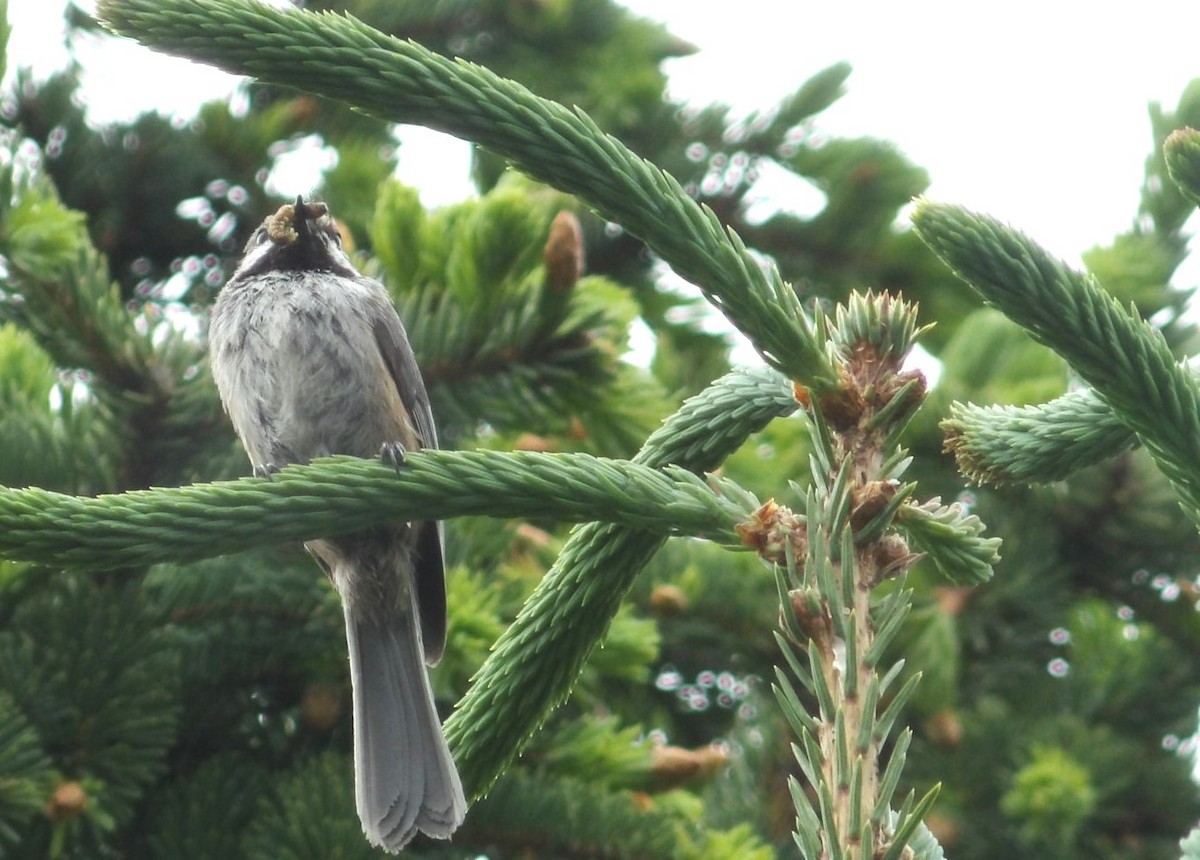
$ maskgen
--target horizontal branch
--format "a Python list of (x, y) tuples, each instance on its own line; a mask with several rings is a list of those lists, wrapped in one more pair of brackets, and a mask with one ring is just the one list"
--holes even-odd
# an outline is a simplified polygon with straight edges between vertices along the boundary
[(399, 470), (378, 461), (339, 456), (285, 469), (273, 476), (85, 498), (32, 489), (0, 489), (0, 558), (99, 569), (167, 562), (188, 562), (259, 546), (347, 532), (382, 523), (474, 515), (508, 518), (531, 517), (614, 523), (657, 534), (707, 536), (731, 545), (739, 544), (733, 527), (749, 513), (718, 494), (692, 473), (672, 468), (662, 471), (625, 461), (598, 458), (588, 455), (481, 451), (413, 451)]
[(946, 437), (945, 450), (954, 454), (959, 469), (970, 482), (994, 486), (1047, 483), (1066, 479), (1079, 470), (1102, 462), (1129, 450), (1137, 444), (1136, 436), (1091, 389), (1068, 393), (1043, 404), (1029, 406), (952, 404), (950, 417), (940, 423)]

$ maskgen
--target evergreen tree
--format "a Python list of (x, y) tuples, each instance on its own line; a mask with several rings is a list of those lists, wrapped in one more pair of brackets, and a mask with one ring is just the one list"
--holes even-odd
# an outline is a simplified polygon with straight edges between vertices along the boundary
[[(691, 48), (607, 0), (554, 3), (359, 3), (336, 4), (377, 28), (483, 64), (565, 104), (577, 104), (636, 153), (662, 165), (798, 289), (744, 294), (715, 278), (725, 264), (640, 227), (671, 190), (650, 186), (616, 218), (596, 216), (592, 173), (611, 168), (579, 155), (577, 188), (551, 189), (503, 169), (507, 128), (495, 121), (477, 126), (479, 198), (433, 212), (390, 176), (396, 160), (389, 123), (317, 96), (311, 79), (249, 84), (239, 107), (209, 103), (189, 125), (150, 115), (97, 130), (74, 99), (78, 68), (39, 84), (21, 76), (9, 97), (0, 207), (0, 484), (86, 496), (233, 478), (248, 472), (208, 379), (203, 340), (206, 310), (250, 229), (279, 203), (264, 188), (275, 155), (314, 133), (339, 156), (319, 187), (371, 273), (389, 284), (420, 359), (443, 435), (488, 468), (442, 485), (435, 498), (450, 519), (448, 655), (433, 677), (450, 736), (470, 790), (488, 790), (453, 843), (414, 845), (413, 854), (454, 857), (786, 857), (838, 814), (821, 806), (823, 756), (789, 749), (810, 728), (802, 713), (843, 713), (808, 665), (829, 643), (803, 601), (808, 577), (828, 576), (816, 537), (846, 535), (847, 487), (829, 478), (847, 430), (821, 332), (844, 357), (860, 342), (899, 356), (918, 330), (899, 302), (889, 310), (851, 296), (854, 288), (898, 292), (921, 303), (922, 343), (944, 362), (943, 378), (903, 436), (922, 495), (961, 499), (1004, 541), (996, 578), (979, 587), (991, 550), (952, 509), (883, 502), (876, 521), (849, 520), (863, 541), (896, 519), (903, 534), (929, 554), (900, 585), (883, 582), (878, 612), (895, 639), (884, 664), (907, 661), (880, 693), (882, 714), (914, 729), (883, 745), (883, 761), (908, 762), (891, 804), (943, 784), (927, 825), (952, 857), (1172, 857), (1199, 807), (1187, 760), (1197, 705), (1195, 589), (1187, 565), (1197, 548), (1187, 481), (1151, 430), (1111, 418), (1133, 411), (1058, 342), (987, 289), (986, 249), (1009, 238), (1000, 227), (974, 245), (945, 239), (980, 232), (979, 219), (926, 206), (913, 233), (893, 225), (927, 178), (885, 141), (818, 139), (819, 112), (841, 95), (848, 67), (821, 70), (782, 103), (738, 120), (723, 106), (684, 109), (664, 101), (661, 61)], [(98, 530), (120, 559), (9, 542), (0, 575), (0, 853), (15, 856), (370, 857), (353, 812), (344, 645), (336, 596), (294, 544), (335, 519), (318, 505), (313, 524), (175, 535), (176, 556), (154, 549), (169, 518), (190, 515), (207, 497), (177, 496), (162, 516), (147, 510)], [(1086, 258), (1106, 288), (1158, 324), (1177, 357), (1194, 352), (1195, 338), (1170, 279), (1187, 252), (1183, 224), (1193, 208), (1154, 155), (1134, 229)], [(772, 547), (770, 528), (749, 535), (761, 553), (730, 553), (716, 542), (663, 541), (650, 518), (659, 485), (643, 472), (672, 463), (707, 472), (733, 508), (743, 488), (789, 505), (805, 517), (809, 553)], [(729, 340), (704, 331), (701, 298), (661, 288), (652, 262), (660, 257), (690, 276), (800, 389), (770, 370), (728, 372)], [(828, 200), (817, 216), (749, 217), (747, 193), (768, 161), (815, 183)], [(459, 462), (448, 455), (404, 478), (341, 462), (308, 467), (378, 507), (400, 479), (415, 493)], [(630, 457), (631, 501), (619, 504), (605, 461), (556, 460), (545, 476), (507, 471), (511, 451)], [(515, 667), (540, 615), (558, 612), (572, 627), (558, 632), (573, 658)], [(1200, 120), (1200, 88), (1189, 89), (1176, 111), (1152, 111), (1155, 138)], [(765, 330), (764, 294), (785, 310), (796, 294), (818, 325)], [(614, 524), (567, 532), (559, 520), (607, 492)], [(648, 369), (622, 360), (635, 319), (656, 336)], [(677, 503), (674, 531), (711, 534), (723, 518)], [(1038, 340), (965, 291), (921, 239)], [(966, 547), (976, 554), (949, 586), (935, 564)], [(951, 443), (967, 477), (991, 487), (970, 491), (940, 448), (948, 415)], [(300, 498), (320, 491), (285, 476), (262, 493)], [(454, 128), (459, 106), (446, 97), (424, 120)], [(521, 712), (572, 692), (544, 723)], [(674, 471), (671, 498), (707, 498)], [(581, 618), (570, 610), (597, 598), (615, 614)], [(782, 588), (792, 642), (776, 642)], [(36, 514), (22, 508), (3, 527), (15, 536)], [(908, 387), (896, 392), (890, 420), (905, 419)], [(1065, 418), (1070, 446), (1044, 442)], [(523, 722), (485, 726), (489, 707)], [(1067, 390), (1073, 369), (1099, 392)], [(579, 603), (547, 603), (579, 583)], [(979, 441), (988, 427), (1027, 435)], [(951, 401), (1014, 404), (988, 412)], [(567, 488), (553, 505), (538, 500), (555, 485)], [(913, 846), (936, 857), (928, 831)], [(892, 340), (866, 335), (891, 322)]]

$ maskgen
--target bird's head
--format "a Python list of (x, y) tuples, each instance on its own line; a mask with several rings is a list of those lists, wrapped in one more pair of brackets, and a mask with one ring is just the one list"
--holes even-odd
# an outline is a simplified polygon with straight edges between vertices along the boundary
[(359, 275), (341, 246), (343, 242), (340, 230), (323, 202), (305, 202), (299, 195), (294, 203), (284, 204), (258, 227), (248, 241), (234, 278), (244, 278), (275, 271), (317, 271), (352, 277)]

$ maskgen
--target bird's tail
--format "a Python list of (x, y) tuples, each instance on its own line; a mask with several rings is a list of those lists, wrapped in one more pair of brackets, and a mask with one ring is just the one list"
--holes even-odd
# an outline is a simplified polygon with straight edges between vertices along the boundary
[(402, 849), (419, 830), (434, 838), (448, 838), (464, 819), (466, 804), (459, 777), (442, 732), (426, 670), (416, 612), (398, 613), (385, 620), (367, 618), (347, 603), (345, 614), (353, 692), (355, 777), (357, 809), (368, 841), (393, 853)]

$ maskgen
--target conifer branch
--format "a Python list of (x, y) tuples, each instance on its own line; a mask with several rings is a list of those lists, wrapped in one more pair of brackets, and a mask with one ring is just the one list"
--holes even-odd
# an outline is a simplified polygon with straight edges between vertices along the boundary
[[(49, 785), (42, 783), (43, 815), (71, 819), (92, 838), (103, 830), (128, 825), (140, 800), (166, 769), (168, 752), (177, 741), (182, 710), (179, 687), (184, 676), (177, 647), (161, 631), (161, 619), (146, 608), (136, 587), (103, 588), (85, 577), (54, 577), (38, 594), (25, 594), (6, 609), (0, 644), (0, 686), (37, 730), (37, 741), (52, 763)], [(7, 772), (2, 807), (9, 807), (15, 799)], [(86, 808), (89, 815), (74, 817)]]
[(967, 513), (959, 504), (941, 505), (938, 497), (920, 505), (911, 504), (900, 507), (896, 516), (896, 525), (920, 550), (929, 555), (943, 575), (956, 584), (977, 585), (991, 578), (994, 565), (999, 562), (1000, 538), (983, 538), (984, 525), (978, 517)]
[(1187, 198), (1196, 204), (1200, 204), (1200, 131), (1190, 128), (1174, 130), (1166, 139), (1163, 150), (1168, 171), (1171, 178)]
[(66, 208), (46, 174), (21, 177), (12, 157), (0, 170), (0, 253), (6, 262), (0, 297), (0, 322), (10, 320), (28, 332), (61, 369), (86, 372), (87, 386), (99, 408), (91, 410), (90, 439), (70, 438), (79, 451), (90, 449), (121, 452), (119, 457), (88, 461), (68, 450), (63, 458), (91, 490), (146, 486), (168, 478), (153, 472), (151, 464), (181, 463), (189, 459), (221, 414), (214, 388), (184, 381), (202, 353), (194, 338), (151, 325), (140, 330), (110, 273), (107, 261), (91, 242), (82, 213)]
[(487, 798), (474, 805), (464, 829), (467, 839), (475, 838), (477, 842), (513, 846), (515, 852), (525, 856), (590, 858), (597, 860), (629, 858), (737, 857), (741, 860), (762, 860), (775, 854), (746, 828), (700, 831), (684, 806), (670, 803), (645, 805), (645, 797), (626, 790), (615, 790), (573, 777), (542, 773), (536, 779), (517, 771), (503, 779)]
[(986, 300), (1062, 356), (1134, 432), (1174, 486), (1190, 519), (1200, 521), (1200, 390), (1189, 372), (1176, 361), (1162, 335), (1103, 291), (1090, 276), (1069, 269), (1027, 237), (989, 217), (974, 214), (958, 207), (923, 201), (913, 218), (921, 238), (962, 278)]
[[(12, 298), (0, 305), (0, 319), (11, 319), (30, 331), (61, 367), (86, 369), (93, 374), (92, 383), (102, 395), (140, 391), (147, 383), (154, 349), (148, 336), (131, 335), (128, 310), (108, 275), (107, 266), (88, 238), (83, 215), (64, 207), (48, 180), (39, 176), (18, 189), (11, 161), (0, 173), (3, 220), (0, 243), (6, 262), (5, 290)], [(20, 197), (16, 204), (9, 202), (12, 193)]]
[(83, 498), (33, 489), (0, 489), (0, 558), (96, 569), (195, 560), (260, 546), (266, 534), (279, 543), (336, 534), (381, 523), (474, 514), (507, 517), (551, 517), (563, 520), (616, 522), (658, 534), (707, 534), (737, 545), (734, 527), (748, 512), (718, 495), (694, 475), (680, 471), (665, 474), (647, 466), (583, 455), (430, 450), (411, 453), (401, 469), (353, 457), (334, 457), (284, 469), (272, 477)]
[[(562, 552), (475, 677), (473, 685), (444, 726), (467, 792), (476, 797), (484, 795), (554, 708), (566, 699), (583, 665), (603, 636), (639, 572), (663, 544), (663, 537), (641, 528), (591, 522), (573, 531)], [(686, 401), (647, 441), (633, 461), (649, 468), (671, 463), (694, 471), (712, 470), (751, 435), (773, 419), (793, 412), (797, 406), (791, 385), (775, 371), (761, 368), (729, 373), (700, 394)]]
[(12, 840), (19, 827), (42, 811), (46, 803), (46, 788), (54, 783), (53, 767), (49, 758), (42, 749), (37, 727), (31, 723), (9, 693), (0, 691), (0, 772), (5, 774), (4, 801), (0, 806), (0, 847), (6, 847)]
[[(933, 521), (936, 502), (920, 507), (900, 503), (914, 487), (898, 484), (893, 440), (924, 397), (924, 378), (900, 368), (918, 333), (915, 307), (886, 295), (855, 295), (834, 313), (830, 337), (847, 384), (840, 396), (811, 401), (807, 415), (819, 456), (813, 458), (813, 485), (807, 492), (805, 518), (764, 505), (756, 515), (756, 527), (779, 570), (782, 635), (776, 637), (786, 665), (812, 698), (802, 703), (786, 672), (777, 672), (776, 699), (799, 737), (792, 749), (816, 802), (794, 782), (791, 788), (796, 814), (795, 842), (804, 858), (914, 857), (909, 844), (937, 793), (933, 789), (914, 807), (907, 803), (893, 814), (890, 800), (902, 768), (909, 735), (903, 733), (887, 768), (880, 774), (884, 747), (895, 721), (916, 688), (920, 674), (913, 674), (895, 695), (883, 696), (900, 669), (898, 663), (881, 676), (881, 656), (911, 608), (911, 591), (900, 586), (882, 601), (872, 601), (875, 588), (886, 580), (900, 578), (919, 558), (897, 530), (915, 539), (918, 535), (902, 521), (916, 512)], [(998, 540), (982, 541), (978, 521), (952, 516), (935, 522), (941, 546), (932, 546), (949, 576), (988, 576)], [(978, 558), (970, 549), (990, 548), (987, 558)], [(918, 856), (933, 856), (925, 845)]]
[(448, 440), (473, 431), (481, 415), (498, 431), (561, 432), (569, 421), (583, 428), (597, 453), (634, 452), (661, 416), (661, 393), (646, 373), (620, 361), (630, 323), (639, 308), (627, 289), (600, 276), (579, 277), (582, 249), (574, 246), (578, 222), (570, 210), (577, 205), (569, 195), (535, 191), (531, 182), (513, 173), (487, 195), (430, 212), (422, 207), (417, 191), (392, 180), (381, 187), (370, 232), (374, 257), (367, 270), (389, 286), (430, 392), (440, 430)]
[(954, 455), (960, 472), (971, 482), (995, 486), (1046, 483), (1063, 480), (1083, 468), (1097, 464), (1128, 450), (1137, 444), (1136, 436), (1091, 389), (1066, 394), (1046, 403), (1030, 406), (951, 404), (951, 416), (940, 423), (946, 437), (944, 449)]
[(113, 31), (133, 37), (153, 48), (340, 101), (387, 120), (425, 125), (476, 143), (508, 159), (532, 177), (578, 196), (602, 217), (620, 223), (692, 283), (748, 337), (768, 363), (820, 393), (838, 388), (838, 379), (795, 294), (775, 268), (749, 252), (736, 234), (724, 228), (711, 211), (698, 205), (673, 178), (604, 133), (583, 113), (535, 96), (524, 87), (467, 62), (450, 60), (418, 45), (383, 34), (348, 16), (287, 9), (239, 0), (103, 0), (97, 14)]

